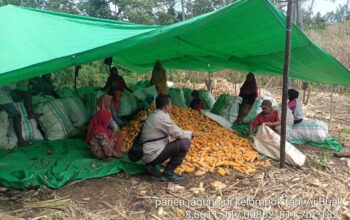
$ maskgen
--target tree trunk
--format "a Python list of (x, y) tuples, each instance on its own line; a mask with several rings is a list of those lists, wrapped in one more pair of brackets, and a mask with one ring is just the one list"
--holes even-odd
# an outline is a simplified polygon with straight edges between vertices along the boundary
[(181, 4), (182, 16), (182, 21), (186, 20), (185, 19), (185, 11), (184, 0), (181, 0)]
[(301, 2), (300, 0), (296, 0), (296, 23), (300, 29), (304, 29), (303, 20), (303, 16), (302, 12), (303, 14), (301, 7)]

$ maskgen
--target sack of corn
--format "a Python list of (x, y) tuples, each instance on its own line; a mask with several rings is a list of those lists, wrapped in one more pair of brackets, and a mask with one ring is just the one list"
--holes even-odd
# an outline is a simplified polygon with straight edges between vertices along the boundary
[(187, 108), (189, 106), (187, 106), (183, 91), (181, 88), (170, 88), (168, 91), (169, 96), (170, 94), (171, 100), (173, 105), (177, 107)]
[(226, 101), (225, 105), (223, 106), (219, 112), (219, 114), (227, 120), (231, 122), (234, 122), (238, 116), (240, 103), (242, 102), (242, 98), (239, 96), (227, 96), (225, 101)]
[(188, 105), (189, 107), (192, 100), (192, 96), (191, 94), (193, 90), (189, 88), (182, 88), (184, 95), (184, 96), (186, 103), (187, 107)]
[(81, 127), (88, 123), (89, 120), (88, 113), (83, 103), (78, 97), (74, 96), (75, 97), (69, 97), (62, 99), (62, 100), (66, 107), (67, 111), (68, 114), (75, 127)]
[[(261, 125), (263, 126), (260, 126), (257, 133), (255, 137), (253, 137), (254, 141), (254, 147), (258, 152), (276, 160), (280, 160), (280, 136), (270, 128), (265, 125)], [(286, 163), (297, 166), (302, 166), (305, 164), (306, 156), (291, 144), (290, 143), (286, 141), (285, 150), (285, 155)]]
[(224, 107), (226, 103), (226, 99), (231, 95), (227, 94), (221, 94), (214, 104), (211, 110), (211, 114), (212, 113), (219, 115), (220, 110)]
[(215, 102), (215, 100), (212, 94), (205, 90), (199, 90), (199, 95), (202, 100), (203, 100), (204, 104), (204, 105), (203, 109), (207, 109), (210, 110), (213, 106)]
[[(28, 120), (28, 116), (24, 105), (21, 101), (17, 103), (13, 103), (17, 110), (21, 115), (21, 121), (22, 135), (25, 141), (28, 141), (43, 140), (43, 137), (40, 131), (38, 130), (36, 121), (33, 119)], [(9, 124), (8, 134), (9, 142), (10, 145), (16, 145), (17, 143), (17, 138), (13, 125), (13, 121), (11, 120)]]
[(9, 126), (8, 115), (6, 112), (7, 111), (2, 110), (1, 112), (0, 110), (0, 149), (3, 149), (7, 147), (8, 143), (8, 139), (7, 135)]
[(66, 105), (60, 100), (55, 100), (53, 101), (39, 104), (35, 109), (35, 112), (39, 112), (45, 114), (38, 119), (41, 126), (44, 131), (45, 136), (48, 140), (52, 140), (63, 139), (71, 137), (77, 135), (78, 132), (72, 123), (68, 115)]
[(119, 116), (126, 116), (131, 115), (138, 110), (138, 101), (135, 95), (134, 95), (128, 91), (124, 91), (122, 95), (122, 99), (121, 100)]
[(310, 141), (319, 143), (323, 143), (329, 135), (328, 131), (328, 127), (324, 122), (317, 120), (307, 119), (305, 117), (303, 121), (292, 126), (291, 130), (291, 134), (289, 139), (293, 141)]
[(201, 110), (201, 113), (206, 116), (212, 120), (216, 122), (221, 126), (230, 130), (231, 130), (232, 125), (233, 123), (227, 120), (223, 117), (219, 115), (211, 113), (210, 111), (206, 110)]
[(130, 85), (130, 87), (133, 91), (137, 91), (148, 87), (151, 86), (151, 85), (148, 80), (140, 80), (142, 81), (138, 81), (136, 84)]
[(144, 101), (146, 99), (147, 95), (152, 95), (154, 99), (155, 100), (158, 95), (157, 91), (155, 86), (154, 85), (152, 86), (134, 91), (133, 94), (140, 100)]

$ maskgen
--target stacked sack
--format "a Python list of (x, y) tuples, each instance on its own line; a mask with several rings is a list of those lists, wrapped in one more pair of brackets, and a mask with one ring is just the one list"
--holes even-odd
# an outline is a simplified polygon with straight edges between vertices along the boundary
[[(29, 142), (37, 140), (43, 140), (43, 137), (41, 133), (38, 129), (36, 120), (32, 119), (28, 119), (28, 116), (24, 105), (21, 101), (17, 103), (13, 103), (18, 112), (21, 114), (21, 121), (22, 135), (25, 141), (29, 141)], [(16, 145), (18, 140), (15, 132), (13, 124), (13, 120), (9, 120), (8, 135), (8, 145), (10, 146), (14, 146)]]
[(232, 123), (235, 121), (238, 115), (239, 110), (239, 106), (242, 102), (242, 98), (238, 96), (232, 96), (228, 94), (222, 94), (215, 103), (210, 112), (221, 116), (227, 120), (228, 121)]
[(6, 149), (8, 146), (8, 139), (7, 134), (9, 125), (8, 116), (6, 112), (7, 111), (0, 111), (0, 149)]

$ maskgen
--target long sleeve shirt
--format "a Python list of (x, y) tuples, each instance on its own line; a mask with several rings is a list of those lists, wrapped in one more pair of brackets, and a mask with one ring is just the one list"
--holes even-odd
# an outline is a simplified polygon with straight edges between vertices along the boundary
[(157, 110), (150, 114), (146, 120), (142, 130), (141, 137), (142, 142), (167, 136), (167, 137), (157, 141), (145, 143), (143, 146), (143, 161), (147, 163), (151, 162), (158, 157), (158, 156), (169, 142), (169, 137), (178, 138), (184, 138), (188, 137), (189, 131), (184, 131), (175, 124), (171, 119), (169, 114), (161, 110), (157, 109)]

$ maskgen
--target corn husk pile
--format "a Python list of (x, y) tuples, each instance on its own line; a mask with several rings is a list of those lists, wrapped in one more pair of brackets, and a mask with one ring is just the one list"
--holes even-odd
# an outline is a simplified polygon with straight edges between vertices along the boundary
[[(244, 174), (250, 174), (256, 172), (256, 166), (263, 166), (265, 167), (270, 165), (269, 161), (259, 161), (259, 156), (257, 151), (252, 146), (251, 142), (247, 139), (239, 137), (237, 133), (230, 131), (198, 112), (190, 109), (179, 108), (173, 107), (172, 114), (172, 118), (179, 127), (185, 130), (189, 130), (193, 132), (194, 136), (192, 140), (192, 144), (181, 166), (176, 169), (177, 174), (188, 173), (194, 173), (198, 176), (204, 175), (209, 172), (211, 173), (216, 172), (221, 176), (230, 175), (230, 168)], [(130, 149), (134, 138), (138, 133), (142, 126), (147, 116), (152, 110), (150, 109), (139, 113), (135, 118), (127, 127), (123, 128), (126, 132), (126, 148)]]

